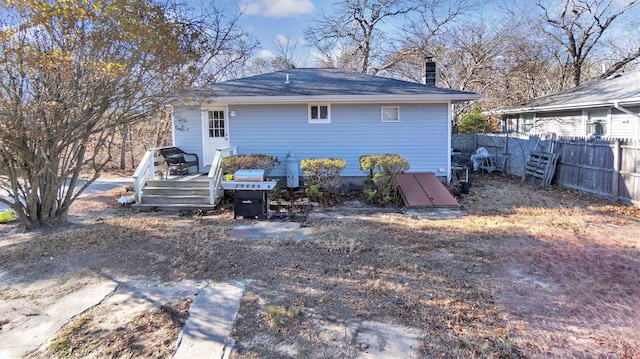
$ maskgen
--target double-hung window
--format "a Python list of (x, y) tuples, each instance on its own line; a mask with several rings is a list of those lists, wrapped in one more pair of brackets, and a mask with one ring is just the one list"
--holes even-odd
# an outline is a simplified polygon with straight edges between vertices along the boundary
[(608, 128), (609, 116), (608, 109), (598, 109), (592, 110), (585, 111), (586, 123), (586, 135), (604, 136), (608, 136)]
[(524, 114), (521, 116), (522, 122), (522, 132), (525, 133), (533, 133), (532, 129), (533, 130), (535, 122), (534, 114)]
[(308, 122), (311, 124), (320, 124), (331, 123), (330, 104), (309, 104), (308, 109)]

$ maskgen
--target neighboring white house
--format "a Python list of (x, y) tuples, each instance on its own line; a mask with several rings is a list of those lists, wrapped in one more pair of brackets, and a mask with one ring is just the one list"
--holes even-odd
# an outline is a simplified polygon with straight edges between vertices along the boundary
[(282, 164), (272, 171), (272, 176), (285, 176), (285, 159), (290, 152), (300, 159), (326, 157), (346, 159), (347, 165), (342, 175), (346, 177), (361, 177), (367, 175), (359, 167), (359, 157), (363, 155), (393, 153), (403, 156), (410, 162), (412, 172), (434, 172), (437, 176), (449, 178), (451, 162), (451, 109), (453, 103), (478, 99), (482, 95), (435, 87), (434, 83), (422, 84), (334, 69), (303, 68), (276, 72), (218, 83), (210, 86), (184, 90), (176, 94), (173, 106), (173, 145), (199, 155), (203, 166), (211, 165), (216, 148), (235, 145), (239, 154), (264, 154), (278, 156)]
[(552, 132), (560, 136), (592, 136), (626, 138), (640, 140), (640, 71), (635, 71), (615, 75), (605, 79), (585, 83), (577, 87), (546, 96), (537, 98), (523, 104), (491, 111), (491, 115), (501, 115), (503, 132), (514, 132), (530, 134), (540, 134)]

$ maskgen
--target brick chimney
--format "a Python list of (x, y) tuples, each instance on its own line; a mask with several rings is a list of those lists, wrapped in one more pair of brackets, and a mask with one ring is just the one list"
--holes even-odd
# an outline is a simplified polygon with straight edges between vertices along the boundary
[(422, 74), (423, 72), (422, 84), (429, 86), (436, 86), (436, 64), (433, 60), (433, 56), (427, 55), (424, 60), (423, 69)]

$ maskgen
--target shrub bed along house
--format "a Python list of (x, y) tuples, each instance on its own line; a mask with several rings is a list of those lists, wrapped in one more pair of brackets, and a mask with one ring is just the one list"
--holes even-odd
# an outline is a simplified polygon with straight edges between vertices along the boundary
[(272, 156), (261, 154), (251, 154), (249, 155), (234, 155), (226, 157), (222, 159), (222, 167), (223, 173), (233, 173), (238, 170), (243, 169), (263, 169), (265, 172), (265, 176), (268, 176), (275, 166), (279, 164), (280, 162), (277, 156)]
[(399, 199), (397, 184), (397, 180), (398, 176), (410, 168), (409, 162), (401, 156), (396, 154), (381, 154), (377, 155), (362, 155), (359, 160), (361, 170), (369, 172), (369, 177), (364, 182), (363, 192), (369, 201), (380, 204), (391, 203), (397, 203)]
[[(236, 171), (242, 169), (264, 169), (264, 177), (268, 177), (274, 167), (278, 165), (280, 162), (277, 156), (271, 156), (263, 154), (251, 154), (247, 155), (234, 155), (223, 158), (221, 163), (223, 174), (232, 174)], [(272, 200), (279, 198), (280, 192), (280, 183), (279, 181), (275, 188), (269, 192), (269, 199)], [(233, 193), (228, 191), (226, 192)]]
[(304, 172), (304, 186), (308, 195), (312, 200), (316, 200), (319, 198), (322, 191), (336, 192), (340, 187), (341, 183), (340, 173), (346, 166), (346, 161), (342, 159), (324, 158), (312, 158), (310, 159), (303, 159), (301, 162), (301, 168)]

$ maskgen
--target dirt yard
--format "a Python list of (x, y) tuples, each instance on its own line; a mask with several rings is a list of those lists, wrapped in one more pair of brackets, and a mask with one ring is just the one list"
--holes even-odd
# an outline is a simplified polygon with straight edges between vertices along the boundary
[[(530, 358), (563, 357), (640, 358), (640, 212), (638, 208), (612, 205), (606, 200), (558, 188), (537, 189), (500, 175), (474, 179), (469, 194), (460, 199), (461, 212), (416, 210), (405, 213), (392, 208), (356, 209), (349, 207), (320, 208), (298, 218), (309, 237), (305, 240), (237, 239), (229, 235), (235, 224), (246, 220), (235, 220), (229, 208), (191, 215), (162, 212), (134, 212), (115, 203), (123, 189), (86, 197), (74, 204), (68, 228), (27, 233), (14, 224), (0, 226), (0, 332), (66, 294), (105, 278), (122, 282), (141, 280), (163, 283), (206, 280), (225, 281), (250, 280), (232, 334), (237, 343), (233, 358), (356, 358), (367, 349), (352, 329), (358, 323), (389, 323), (400, 330), (416, 333), (420, 358)], [(116, 301), (105, 301), (68, 325), (49, 346), (32, 353), (30, 357), (170, 357), (191, 301), (186, 296), (166, 298), (161, 305), (140, 306), (136, 311), (121, 313)]]

